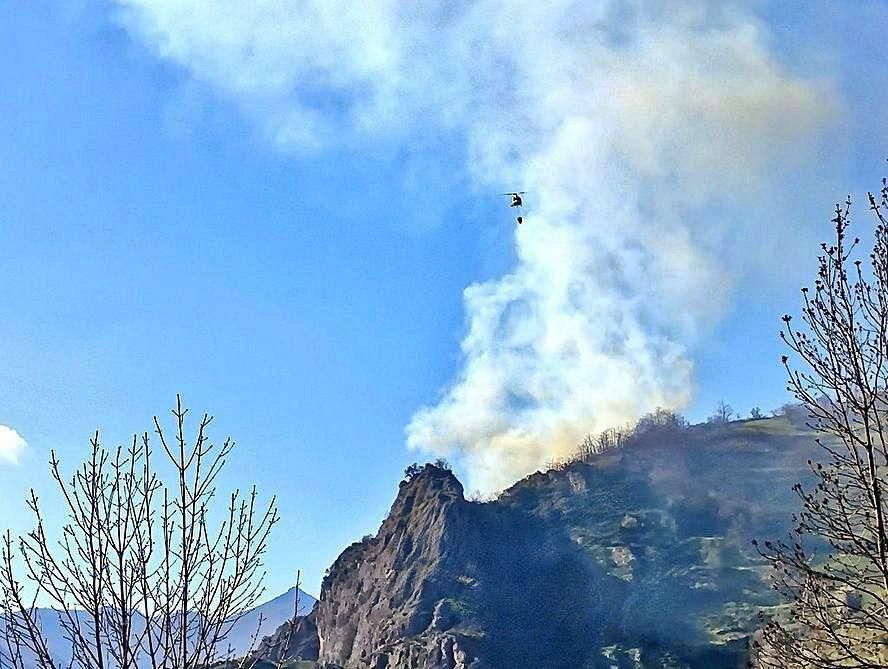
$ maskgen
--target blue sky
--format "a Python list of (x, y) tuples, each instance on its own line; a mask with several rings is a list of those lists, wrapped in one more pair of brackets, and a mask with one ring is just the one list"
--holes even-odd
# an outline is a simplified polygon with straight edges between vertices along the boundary
[[(240, 64), (187, 34), (158, 39), (145, 22), (167, 20), (151, 2), (116, 3), (34, 1), (0, 6), (0, 34), (8, 55), (0, 63), (0, 250), (4, 262), (0, 301), (0, 424), (14, 428), (28, 444), (17, 464), (0, 461), (0, 486), (5, 500), (22, 499), (28, 486), (49, 491), (46, 461), (51, 447), (72, 464), (85, 453), (88, 437), (98, 427), (111, 445), (149, 427), (152, 414), (167, 412), (179, 391), (193, 411), (216, 414), (215, 435), (239, 441), (224, 482), (226, 488), (253, 482), (279, 497), (282, 518), (269, 553), (270, 590), (283, 592), (298, 567), (306, 572), (308, 590), (316, 592), (324, 570), (346, 544), (374, 530), (387, 510), (405, 465), (423, 456), (405, 448), (405, 430), (422, 406), (434, 408), (414, 434), (429, 426), (458, 434), (468, 417), (458, 379), (473, 379), (471, 346), (459, 348), (476, 314), (464, 308), (463, 291), (468, 285), (494, 286), (517, 267), (537, 268), (528, 248), (543, 248), (565, 230), (553, 224), (537, 247), (533, 232), (518, 232), (499, 192), (526, 183), (533, 170), (510, 172), (465, 137), (495, 135), (529, 104), (557, 104), (534, 93), (486, 103), (468, 76), (434, 107), (453, 105), (453, 112), (430, 117), (422, 97), (396, 77), (357, 106), (352, 98), (364, 95), (361, 43), (290, 72), (282, 90), (228, 77)], [(779, 314), (794, 309), (835, 199), (878, 186), (886, 152), (885, 74), (878, 60), (888, 12), (884, 3), (862, 3), (850, 11), (815, 2), (802, 16), (790, 5), (755, 3), (737, 11), (759, 23), (751, 44), (786, 71), (774, 76), (773, 90), (791, 100), (763, 120), (773, 126), (783, 114), (799, 113), (801, 131), (777, 138), (800, 157), (746, 156), (745, 136), (689, 153), (675, 173), (659, 174), (627, 138), (625, 164), (603, 160), (592, 176), (614, 173), (615, 192), (661, 195), (671, 179), (689, 195), (651, 207), (653, 220), (667, 230), (690, 230), (684, 257), (701, 261), (677, 273), (711, 276), (709, 285), (685, 279), (662, 300), (678, 313), (685, 297), (694, 318), (661, 321), (650, 304), (633, 315), (681, 348), (680, 362), (654, 362), (654, 382), (624, 389), (627, 397), (682, 396), (691, 419), (703, 420), (720, 398), (746, 413), (754, 404), (768, 410), (785, 402), (777, 336)], [(448, 452), (467, 479), (484, 482), (500, 461), (507, 477), (550, 453), (499, 450), (501, 422), (538, 441), (555, 433), (549, 415), (564, 409), (572, 418), (596, 409), (529, 395), (463, 438), (426, 444), (429, 452)], [(318, 143), (286, 139), (279, 117), (308, 109), (335, 120), (317, 128)], [(525, 145), (550, 141), (545, 126), (530, 121), (503, 163), (557, 159)], [(725, 172), (725, 195), (701, 172), (745, 160), (766, 178), (752, 186), (747, 172)], [(297, 106), (291, 99), (302, 78), (334, 73), (344, 59), (342, 82), (314, 84)], [(613, 77), (642, 91), (647, 51), (626, 71), (614, 65)], [(15, 502), (0, 508), (0, 525), (22, 531), (29, 520)], [(285, 50), (258, 69), (265, 82), (283, 60), (302, 57)], [(540, 205), (540, 221), (567, 208), (554, 188), (548, 205)], [(281, 50), (281, 36), (251, 36), (255, 49)], [(484, 57), (477, 76), (494, 95), (500, 73), (484, 71)], [(686, 384), (676, 390), (667, 376), (693, 362)], [(642, 105), (633, 127), (645, 127), (658, 110)], [(217, 55), (221, 70), (207, 64), (204, 48)], [(666, 128), (677, 136), (686, 129), (679, 118)], [(645, 300), (637, 288), (628, 288), (627, 301)], [(604, 235), (603, 242), (622, 248), (625, 240)], [(711, 160), (709, 150), (742, 155)], [(543, 403), (545, 411), (528, 412), (523, 403)], [(641, 278), (650, 288), (667, 274)], [(354, 111), (369, 104), (369, 121)], [(501, 355), (488, 341), (481, 353)]]

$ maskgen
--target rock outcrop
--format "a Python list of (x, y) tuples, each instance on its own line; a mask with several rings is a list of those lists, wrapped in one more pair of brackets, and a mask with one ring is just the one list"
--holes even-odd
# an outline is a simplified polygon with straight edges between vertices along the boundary
[[(599, 636), (614, 603), (622, 600), (622, 583), (595, 569), (585, 551), (561, 531), (550, 531), (543, 518), (510, 504), (466, 502), (462, 486), (450, 471), (429, 464), (410, 480), (402, 483), (396, 501), (376, 536), (348, 547), (330, 569), (324, 581), (316, 613), (320, 639), (320, 662), (322, 666), (363, 667), (378, 669), (492, 669), (496, 667), (541, 666), (558, 646), (567, 657), (575, 657), (589, 641)], [(560, 603), (540, 618), (540, 602)]]
[(464, 499), (462, 485), (450, 472), (429, 465), (411, 481), (402, 483), (392, 509), (377, 535), (347, 548), (331, 567), (322, 585), (321, 603), (316, 611), (320, 635), (320, 662), (334, 666), (383, 668), (466, 669), (480, 666), (472, 654), (473, 640), (468, 630), (453, 628), (458, 619), (449, 608), (448, 601), (457, 600), (467, 585), (459, 580), (466, 537), (471, 531), (472, 508)]

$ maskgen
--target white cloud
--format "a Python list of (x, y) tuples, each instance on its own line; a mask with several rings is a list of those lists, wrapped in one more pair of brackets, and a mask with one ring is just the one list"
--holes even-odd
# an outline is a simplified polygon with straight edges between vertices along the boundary
[[(738, 4), (690, 0), (673, 3), (487, 0), (466, 5), (451, 3), (234, 0), (218, 5), (197, 0), (119, 0), (124, 23), (164, 57), (233, 100), (284, 150), (312, 150), (334, 143), (408, 142), (431, 126), (464, 136), (469, 158), (466, 168), (479, 187), (497, 192), (510, 189), (528, 190), (527, 224), (515, 229), (517, 264), (506, 276), (465, 289), (467, 324), (461, 367), (436, 404), (416, 412), (407, 429), (408, 445), (425, 451), (462, 456), (470, 468), (473, 486), (492, 490), (567, 453), (585, 432), (623, 423), (656, 406), (683, 407), (693, 393), (693, 363), (688, 352), (700, 330), (717, 318), (731, 294), (733, 274), (718, 246), (725, 237), (726, 211), (765, 185), (762, 176), (805, 156), (841, 112), (829, 81), (790, 72), (769, 47), (767, 29)], [(691, 221), (704, 221), (706, 235)]]
[(5, 463), (15, 465), (19, 464), (21, 457), (28, 447), (27, 442), (20, 436), (16, 430), (4, 425), (0, 425), (0, 463)]

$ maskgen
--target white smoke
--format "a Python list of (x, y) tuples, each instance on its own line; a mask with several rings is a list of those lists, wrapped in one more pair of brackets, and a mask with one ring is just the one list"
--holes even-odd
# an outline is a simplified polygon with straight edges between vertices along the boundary
[(731, 290), (731, 269), (720, 266), (717, 246), (725, 239), (723, 207), (736, 205), (736, 195), (754, 193), (762, 173), (814, 146), (820, 133), (835, 119), (839, 107), (828, 82), (789, 72), (769, 46), (767, 30), (742, 6), (721, 2), (558, 1), (541, 3), (500, 0), (435, 5), (404, 0), (368, 3), (230, 0), (222, 5), (195, 0), (119, 0), (125, 24), (162, 55), (236, 100), (274, 142), (288, 150), (314, 149), (335, 142), (407, 142), (431, 126), (463, 135), (468, 147), (467, 169), (480, 187), (494, 191), (527, 190), (526, 223), (515, 232), (517, 263), (509, 275), (465, 289), (467, 327), (460, 370), (435, 405), (417, 411), (407, 428), (408, 445), (427, 452), (461, 456), (470, 470), (473, 488), (495, 489), (569, 452), (586, 432), (624, 423), (657, 406), (682, 408), (693, 393), (693, 365), (688, 352), (702, 326), (716, 318)]

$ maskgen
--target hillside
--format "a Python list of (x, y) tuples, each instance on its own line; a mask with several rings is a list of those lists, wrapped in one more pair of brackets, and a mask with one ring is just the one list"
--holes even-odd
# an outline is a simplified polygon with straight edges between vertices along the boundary
[(756, 613), (774, 605), (762, 563), (749, 543), (753, 537), (773, 537), (787, 532), (796, 501), (790, 486), (806, 476), (811, 440), (785, 417), (678, 429), (653, 429), (635, 437), (621, 450), (527, 477), (489, 503), (467, 502), (461, 485), (451, 472), (429, 464), (409, 481), (402, 482), (390, 513), (375, 536), (346, 548), (328, 571), (317, 608), (291, 639), (303, 649), (312, 647), (307, 636), (317, 635), (321, 666), (382, 669), (482, 669), (609, 667), (679, 667), (713, 669), (741, 667), (746, 659), (747, 638), (756, 625)]

